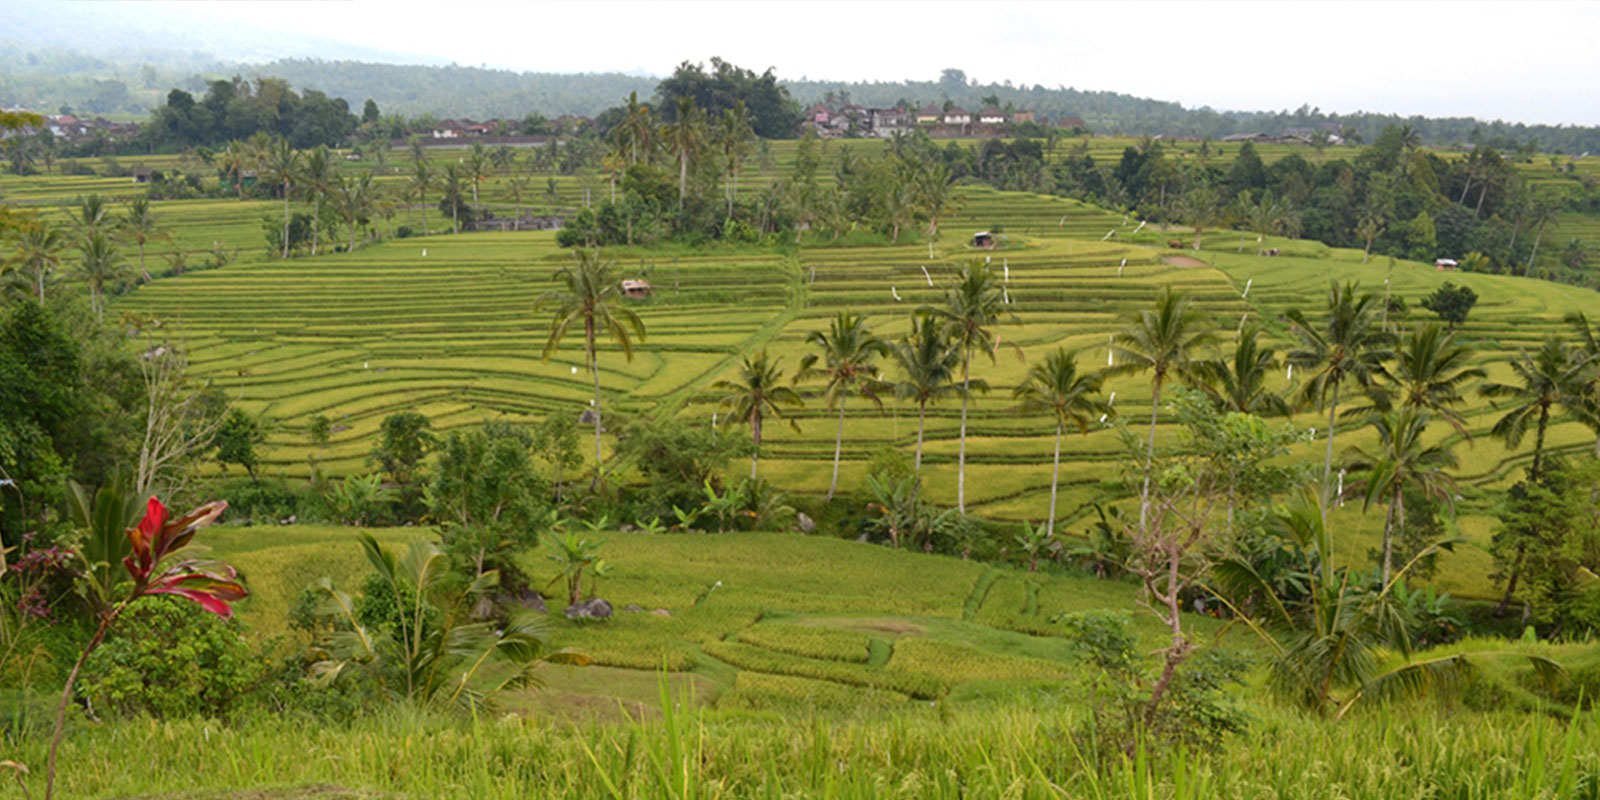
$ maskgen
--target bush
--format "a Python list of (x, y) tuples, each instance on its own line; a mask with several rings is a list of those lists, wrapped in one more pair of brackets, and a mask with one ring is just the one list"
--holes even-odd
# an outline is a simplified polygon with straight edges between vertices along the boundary
[(146, 714), (160, 718), (200, 715), (220, 718), (242, 707), (264, 673), (263, 659), (249, 647), (237, 624), (225, 621), (196, 604), (181, 599), (154, 597), (135, 605), (121, 616), (111, 635), (86, 663), (82, 692), (103, 708), (127, 715)]
[(400, 239), (413, 237), (414, 233), (413, 229), (408, 225), (399, 225), (395, 231), (395, 237)]
[(217, 495), (228, 502), (230, 519), (237, 521), (247, 520), (257, 524), (273, 524), (294, 516), (300, 523), (322, 518), (323, 514), (322, 498), (313, 492), (300, 490), (282, 480), (264, 478), (257, 483), (244, 478), (222, 482), (215, 491)]

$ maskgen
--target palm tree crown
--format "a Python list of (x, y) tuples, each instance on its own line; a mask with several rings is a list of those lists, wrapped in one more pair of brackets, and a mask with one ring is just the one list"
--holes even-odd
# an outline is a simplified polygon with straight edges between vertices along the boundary
[(888, 351), (888, 346), (868, 329), (865, 316), (846, 311), (838, 314), (831, 322), (828, 331), (812, 331), (805, 340), (820, 351), (805, 356), (795, 377), (796, 382), (816, 377), (826, 378), (827, 382), (824, 392), (829, 410), (837, 407), (839, 413), (832, 478), (826, 499), (831, 500), (836, 490), (841, 455), (845, 399), (852, 393), (859, 393), (881, 407), (878, 394), (886, 388), (879, 378), (879, 367), (873, 362)]
[[(744, 357), (737, 380), (720, 379), (713, 384), (714, 388), (725, 390), (729, 393), (721, 399), (719, 404), (730, 409), (725, 425), (736, 422), (749, 423), (754, 444), (751, 466), (751, 479), (756, 477), (764, 420), (769, 416), (783, 420), (783, 406), (800, 407), (804, 405), (802, 398), (791, 388), (783, 383), (782, 371), (778, 365), (779, 360), (770, 358), (765, 348), (755, 355)], [(799, 425), (790, 418), (789, 425), (798, 433)]]
[(1220, 409), (1262, 416), (1286, 416), (1292, 412), (1284, 398), (1266, 386), (1267, 379), (1277, 370), (1279, 362), (1274, 348), (1260, 346), (1260, 329), (1257, 325), (1249, 325), (1239, 333), (1232, 359), (1206, 361), (1199, 365), (1200, 387)]

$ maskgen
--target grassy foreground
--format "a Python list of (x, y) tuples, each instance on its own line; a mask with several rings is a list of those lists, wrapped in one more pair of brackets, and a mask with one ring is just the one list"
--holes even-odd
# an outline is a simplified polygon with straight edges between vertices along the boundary
[[(1336, 725), (1270, 709), (1260, 713), (1252, 730), (1207, 757), (1163, 751), (1111, 758), (1104, 769), (1095, 767), (1082, 717), (1041, 693), (1013, 706), (949, 712), (934, 706), (869, 720), (835, 722), (819, 717), (671, 712), (661, 721), (583, 728), (516, 717), (455, 722), (394, 716), (338, 727), (279, 719), (234, 728), (203, 721), (127, 724), (80, 732), (64, 749), (63, 797), (295, 798), (710, 798), (732, 797), (845, 798), (1339, 798), (1351, 800), (1406, 798), (1593, 798), (1600, 789), (1599, 718), (1592, 712), (1565, 726), (1539, 715), (1409, 713), (1355, 718)], [(42, 754), (35, 744), (21, 755), (36, 763)], [(128, 753), (145, 754), (130, 769)], [(0, 797), (21, 796), (8, 785)]]

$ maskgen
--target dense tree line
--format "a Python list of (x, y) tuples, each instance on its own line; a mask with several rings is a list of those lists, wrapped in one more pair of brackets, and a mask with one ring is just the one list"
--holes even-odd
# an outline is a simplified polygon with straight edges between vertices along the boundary
[(303, 89), (298, 95), (284, 78), (263, 77), (250, 81), (236, 76), (230, 80), (221, 79), (210, 82), (204, 95), (198, 100), (186, 90), (174, 89), (168, 93), (165, 104), (153, 111), (150, 120), (141, 131), (143, 142), (152, 150), (171, 150), (200, 146), (217, 146), (235, 139), (247, 139), (259, 133), (282, 137), (296, 147), (337, 146), (345, 142), (359, 123), (345, 99), (331, 97), (316, 89)]

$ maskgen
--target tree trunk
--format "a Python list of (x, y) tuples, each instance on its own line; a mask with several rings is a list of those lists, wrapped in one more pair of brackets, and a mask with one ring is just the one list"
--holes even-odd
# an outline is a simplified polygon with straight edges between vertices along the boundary
[(1524, 275), (1531, 273), (1531, 269), (1538, 250), (1547, 221), (1540, 224), (1534, 245), (1524, 273)]
[(1058, 420), (1054, 449), (1052, 479), (1049, 509), (1049, 514), (1047, 522), (1047, 537), (1053, 536), (1057, 507), (1057, 496), (1059, 481), (1060, 451), (1062, 432), (1062, 425)]
[(1179, 556), (1170, 553), (1169, 558), (1166, 595), (1155, 595), (1165, 600), (1171, 638), (1171, 643), (1165, 654), (1163, 670), (1152, 688), (1150, 703), (1146, 710), (1144, 722), (1147, 730), (1151, 725), (1164, 695), (1171, 683), (1177, 667), (1185, 658), (1189, 650), (1189, 642), (1182, 632), (1179, 599)]
[(427, 206), (425, 192), (419, 193), (419, 200), (422, 206), (421, 210), (423, 227), (425, 236), (429, 235), (427, 215)]
[(287, 259), (289, 255), (289, 246), (290, 242), (289, 235), (290, 222), (289, 213), (289, 180), (283, 181), (284, 204), (283, 247), (283, 258)]
[(757, 476), (757, 466), (761, 442), (762, 428), (762, 421), (758, 405), (752, 416), (752, 425), (753, 447), (750, 476), (750, 480), (754, 481)]
[(71, 701), (72, 691), (75, 681), (88, 657), (101, 643), (111, 623), (120, 613), (123, 606), (118, 606), (107, 613), (72, 668), (63, 689), (57, 711), (54, 731), (47, 760), (46, 785), (44, 800), (49, 800), (53, 795), (57, 751), (64, 731), (64, 720), (67, 707)]
[(1531, 470), (1531, 476), (1535, 482), (1542, 479), (1543, 454), (1549, 415), (1549, 404), (1542, 404), (1536, 430), (1536, 439), (1535, 448)]
[(687, 167), (688, 153), (686, 149), (680, 151), (680, 170), (678, 208), (678, 212), (682, 212), (686, 195)]
[(1332, 502), (1331, 466), (1333, 453), (1334, 429), (1336, 418), (1336, 411), (1339, 399), (1340, 382), (1335, 380), (1329, 414), (1329, 422), (1326, 445), (1322, 495), (1323, 499), (1323, 516), (1325, 521)]
[(969, 342), (962, 365), (962, 382), (963, 392), (958, 451), (958, 513), (965, 514), (964, 494), (965, 480), (965, 463), (966, 439), (970, 398), (970, 359), (972, 352), (972, 348)]
[(1149, 493), (1151, 481), (1151, 472), (1153, 468), (1153, 459), (1161, 386), (1164, 376), (1159, 373), (1153, 383), (1152, 405), (1145, 472), (1141, 494), (1140, 519), (1140, 532), (1146, 532), (1149, 509)]
[(839, 406), (839, 414), (837, 426), (835, 452), (833, 462), (832, 478), (830, 482), (830, 486), (824, 501), (831, 501), (835, 493), (838, 478), (842, 447), (842, 440), (845, 406), (845, 395), (841, 392)]
[(1197, 226), (1194, 231), (1193, 248), (1194, 251), (1199, 251), (1201, 247), (1203, 235), (1203, 229)]
[(140, 270), (143, 281), (147, 283), (153, 280), (146, 268), (145, 261), (145, 244), (142, 240), (138, 242), (139, 262)]
[(1392, 569), (1392, 548), (1394, 524), (1396, 513), (1396, 507), (1400, 502), (1400, 491), (1397, 487), (1392, 497), (1386, 515), (1381, 548), (1381, 572), (1380, 587), (1387, 587), (1389, 583)]
[(319, 191), (314, 206), (312, 220), (312, 225), (311, 254), (313, 257), (317, 255), (319, 240), (322, 195)]
[(1496, 607), (1494, 614), (1498, 616), (1504, 615), (1515, 593), (1521, 568), (1525, 554), (1525, 545), (1519, 543), (1516, 549), (1516, 553), (1508, 579), (1506, 589), (1500, 602)]
[[(926, 400), (921, 400), (919, 404), (919, 415), (917, 441), (914, 463), (914, 471), (920, 484), (920, 474), (922, 463), (925, 430)], [(1600, 452), (1600, 439), (1597, 439), (1597, 452)]]
[(599, 487), (601, 467), (603, 462), (602, 444), (601, 395), (596, 348), (596, 337), (595, 324), (592, 313), (587, 314), (585, 324), (587, 353), (592, 374), (595, 395), (593, 408), (594, 420), (596, 462), (595, 475), (591, 485), (591, 489)]

